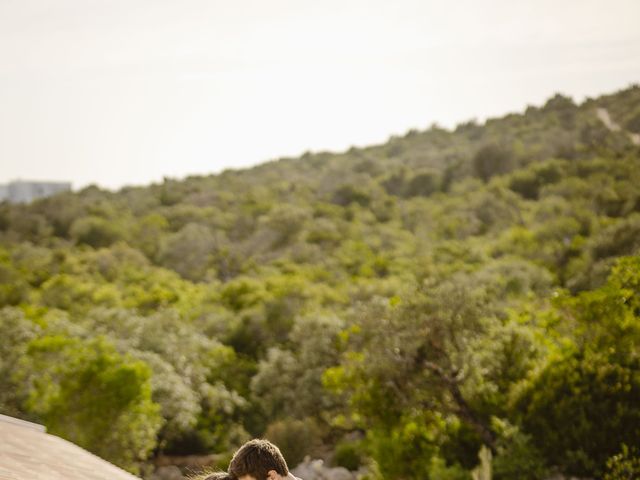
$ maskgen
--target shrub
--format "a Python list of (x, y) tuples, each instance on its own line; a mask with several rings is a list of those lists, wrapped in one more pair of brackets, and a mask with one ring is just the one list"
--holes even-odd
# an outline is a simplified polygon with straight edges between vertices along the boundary
[(509, 184), (509, 188), (527, 199), (534, 200), (538, 199), (540, 191), (544, 186), (558, 182), (563, 177), (563, 163), (558, 161), (548, 161), (514, 173)]
[(363, 462), (361, 446), (359, 443), (353, 442), (341, 442), (336, 447), (334, 453), (334, 464), (338, 466), (343, 467), (351, 471), (355, 471), (359, 469)]
[(439, 189), (439, 179), (437, 174), (433, 172), (424, 172), (418, 174), (411, 179), (406, 187), (405, 195), (409, 197), (418, 196), (429, 196)]
[(640, 441), (640, 411), (637, 400), (640, 396), (640, 363), (636, 361), (628, 365), (614, 363), (600, 355), (588, 355), (574, 354), (560, 361), (550, 364), (541, 374), (528, 393), (520, 399), (519, 405), (525, 412), (525, 430), (532, 434), (535, 443), (552, 465), (560, 467), (566, 473), (582, 476), (601, 474), (607, 460), (615, 451), (616, 446), (622, 441), (634, 444)]
[(497, 455), (493, 461), (493, 472), (495, 480), (538, 480), (547, 477), (549, 472), (542, 454), (531, 442), (531, 437), (523, 433), (516, 427), (500, 421), (495, 420), (494, 427), (500, 434), (497, 447)]
[(640, 478), (640, 451), (636, 448), (630, 450), (624, 443), (622, 446), (621, 452), (611, 457), (607, 462), (607, 469), (603, 480), (634, 480)]
[(513, 167), (511, 156), (505, 149), (495, 144), (488, 144), (477, 151), (472, 161), (474, 171), (477, 176), (486, 182), (493, 176), (509, 172)]
[(309, 419), (301, 420), (293, 420), (287, 419), (285, 420), (277, 421), (269, 425), (264, 435), (269, 440), (278, 445), (290, 468), (295, 467), (303, 461), (306, 455), (312, 455), (318, 449), (320, 433), (318, 427), (313, 420)]
[(70, 229), (70, 236), (79, 244), (86, 244), (95, 248), (106, 247), (124, 238), (124, 233), (119, 227), (108, 220), (99, 217), (91, 216), (80, 218), (74, 221)]

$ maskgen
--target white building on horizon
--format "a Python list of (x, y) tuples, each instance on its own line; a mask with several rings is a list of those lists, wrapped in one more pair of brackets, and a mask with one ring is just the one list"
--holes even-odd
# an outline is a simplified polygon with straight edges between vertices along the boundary
[(5, 184), (0, 184), (0, 201), (7, 201), (11, 203), (28, 203), (36, 199), (48, 197), (57, 193), (71, 191), (71, 182), (51, 182), (29, 181), (16, 180)]

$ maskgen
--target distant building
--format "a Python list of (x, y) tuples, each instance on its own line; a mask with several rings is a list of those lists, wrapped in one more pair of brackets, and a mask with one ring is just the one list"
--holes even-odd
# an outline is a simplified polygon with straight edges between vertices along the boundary
[(12, 203), (28, 203), (34, 200), (50, 196), (60, 192), (71, 191), (71, 182), (52, 182), (20, 181), (20, 180), (11, 182), (7, 184), (0, 185), (0, 201), (6, 200)]
[(0, 479), (19, 480), (34, 480), (38, 479), (57, 480), (140, 480), (139, 478), (94, 455), (70, 442), (53, 435), (47, 434), (43, 426), (27, 422), (0, 414)]

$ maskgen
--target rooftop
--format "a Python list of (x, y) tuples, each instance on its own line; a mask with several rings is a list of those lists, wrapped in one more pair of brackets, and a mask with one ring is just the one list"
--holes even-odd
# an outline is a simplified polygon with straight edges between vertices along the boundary
[(0, 480), (139, 480), (138, 478), (70, 442), (53, 435), (47, 434), (43, 426), (27, 422), (0, 414)]

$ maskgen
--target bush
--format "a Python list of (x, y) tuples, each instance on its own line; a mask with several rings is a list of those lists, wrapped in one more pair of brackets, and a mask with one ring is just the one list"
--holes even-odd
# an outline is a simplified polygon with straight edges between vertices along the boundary
[(640, 215), (634, 214), (628, 218), (615, 223), (602, 231), (589, 242), (592, 255), (595, 259), (601, 259), (614, 256), (633, 254), (640, 248)]
[(26, 389), (28, 411), (40, 419), (51, 433), (63, 437), (132, 472), (137, 473), (140, 462), (145, 460), (156, 445), (156, 436), (163, 422), (160, 413), (160, 407), (151, 400), (151, 372), (148, 366), (144, 363), (119, 354), (114, 347), (102, 338), (86, 341), (58, 336), (50, 336), (33, 340), (29, 343), (26, 357), (18, 370), (18, 375)]
[(439, 190), (439, 179), (437, 174), (433, 172), (424, 172), (418, 174), (411, 179), (406, 187), (405, 196), (409, 197), (420, 196), (429, 196)]
[(636, 133), (640, 133), (640, 107), (625, 123), (625, 128), (630, 131)]
[(621, 441), (636, 445), (640, 440), (640, 410), (637, 400), (640, 396), (640, 362), (636, 361), (629, 365), (616, 364), (600, 355), (589, 355), (575, 354), (551, 364), (542, 373), (527, 394), (519, 400), (519, 405), (525, 412), (525, 428), (532, 436), (535, 443), (552, 465), (560, 467), (565, 473), (582, 476), (601, 475), (607, 461)]
[(363, 188), (351, 185), (343, 185), (334, 192), (332, 200), (334, 203), (344, 207), (354, 203), (358, 204), (364, 207), (370, 206), (371, 198), (370, 194)]
[(472, 478), (470, 472), (466, 470), (458, 464), (451, 465), (447, 465), (445, 461), (439, 457), (435, 457), (433, 460), (429, 473), (430, 473), (429, 478), (440, 480), (471, 480)]
[(532, 200), (537, 200), (542, 187), (560, 181), (564, 172), (563, 163), (558, 161), (548, 161), (514, 173), (509, 184), (509, 188), (523, 197)]
[(189, 223), (177, 232), (165, 238), (160, 249), (159, 258), (161, 264), (172, 269), (185, 278), (194, 281), (199, 281), (204, 278), (211, 259), (211, 254), (216, 246), (216, 240), (212, 232), (208, 227), (194, 223)]
[(603, 480), (635, 480), (640, 478), (640, 451), (636, 448), (631, 450), (625, 445), (623, 445), (620, 453), (610, 458), (607, 462), (607, 469)]
[(74, 221), (70, 229), (70, 236), (79, 244), (86, 244), (96, 248), (105, 247), (109, 246), (115, 242), (124, 238), (124, 232), (117, 226), (105, 219), (93, 216), (79, 218)]
[(285, 420), (277, 421), (269, 425), (264, 435), (265, 438), (278, 445), (289, 467), (293, 468), (302, 462), (307, 455), (313, 455), (316, 451), (319, 445), (320, 432), (318, 427), (313, 420), (309, 419), (301, 420), (293, 420), (287, 419)]
[(538, 480), (547, 477), (549, 472), (542, 454), (531, 442), (531, 437), (521, 432), (517, 427), (509, 425), (505, 422), (495, 421), (493, 426), (500, 434), (497, 447), (497, 455), (493, 461), (493, 472), (495, 480)]
[(513, 167), (511, 156), (505, 149), (495, 144), (488, 144), (477, 151), (472, 161), (474, 171), (477, 176), (486, 182), (493, 176), (509, 172)]
[(355, 442), (342, 442), (336, 446), (333, 459), (335, 465), (345, 468), (351, 471), (355, 471), (359, 469), (363, 462), (362, 450), (360, 444)]
[(28, 285), (19, 275), (19, 273), (9, 266), (0, 265), (0, 306), (17, 305), (27, 298), (28, 292)]

